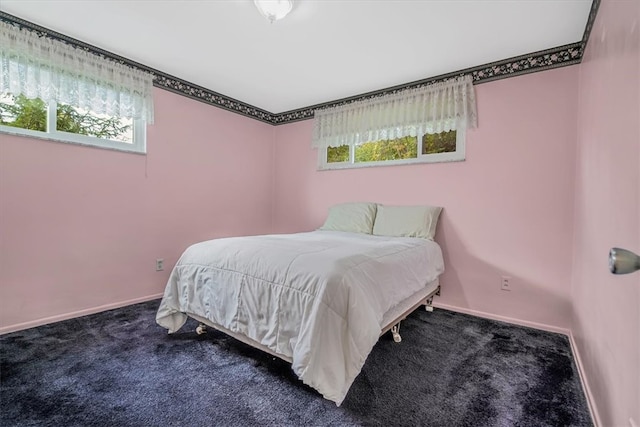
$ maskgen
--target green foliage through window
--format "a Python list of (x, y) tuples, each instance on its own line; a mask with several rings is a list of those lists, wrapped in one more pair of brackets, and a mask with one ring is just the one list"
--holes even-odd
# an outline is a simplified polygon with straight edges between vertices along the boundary
[[(418, 158), (418, 142), (417, 137), (404, 137), (399, 139), (369, 142), (354, 147), (354, 162), (357, 163), (387, 161), (391, 160), (414, 159)], [(425, 155), (443, 153), (455, 153), (457, 136), (455, 130), (447, 132), (443, 132), (438, 134), (425, 134), (422, 138), (422, 147), (421, 154)], [(350, 162), (350, 146), (345, 145), (337, 147), (327, 147), (327, 163), (339, 163)]]
[(355, 162), (363, 162), (382, 161), (417, 158), (417, 137), (405, 137), (392, 140), (369, 142), (359, 145), (355, 147)]
[(434, 134), (424, 134), (423, 139), (422, 154), (426, 154), (447, 153), (456, 151), (456, 130)]
[(8, 95), (3, 95), (0, 99), (0, 124), (20, 128), (46, 132), (47, 128), (47, 106), (41, 99), (29, 99), (22, 95), (18, 96)]
[[(58, 104), (56, 114), (56, 130), (71, 133), (124, 142), (132, 142), (132, 121), (118, 117), (100, 116), (88, 111), (84, 111), (65, 104)], [(0, 125), (8, 126), (37, 131), (46, 132), (48, 109), (46, 103), (39, 99), (30, 99), (22, 95), (14, 95), (2, 94), (0, 98)]]
[(345, 162), (349, 161), (350, 149), (349, 145), (344, 145), (337, 147), (327, 147), (327, 163)]

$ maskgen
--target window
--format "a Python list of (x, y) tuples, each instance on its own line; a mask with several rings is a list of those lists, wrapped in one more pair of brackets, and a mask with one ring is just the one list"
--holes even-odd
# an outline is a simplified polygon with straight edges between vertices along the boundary
[(465, 159), (465, 130), (477, 127), (477, 111), (472, 75), (465, 75), (445, 81), (379, 95), (372, 95), (362, 100), (342, 102), (332, 107), (322, 108), (314, 111), (314, 121), (312, 147), (318, 150), (318, 169), (333, 169), (418, 163), (461, 161)]
[(145, 153), (145, 122), (140, 119), (123, 118), (95, 113), (90, 111), (51, 101), (47, 104), (39, 98), (30, 99), (23, 95), (15, 95), (4, 93), (0, 95), (0, 131), (15, 134), (53, 140), (141, 153)]
[(424, 134), (421, 138), (409, 136), (390, 140), (377, 141), (360, 144), (343, 145), (336, 147), (328, 147), (324, 150), (319, 150), (319, 169), (336, 169), (388, 165), (458, 161), (465, 160), (465, 133), (463, 129), (433, 134)]
[(11, 23), (0, 21), (0, 128), (1, 132), (141, 153), (145, 153), (146, 124), (153, 124), (153, 74), (103, 57)]

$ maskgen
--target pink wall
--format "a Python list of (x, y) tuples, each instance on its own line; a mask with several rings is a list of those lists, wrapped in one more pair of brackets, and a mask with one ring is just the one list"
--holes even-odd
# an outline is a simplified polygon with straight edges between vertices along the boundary
[[(186, 246), (196, 241), (222, 236), (267, 233), (271, 227), (273, 128), (265, 124), (161, 90), (155, 90), (155, 124), (148, 127), (148, 152), (145, 156), (0, 134), (0, 331), (15, 329), (17, 325), (38, 320), (159, 294), (163, 291), (170, 269)], [(155, 272), (155, 258), (165, 258), (165, 272)]]
[[(613, 276), (606, 270), (606, 253), (614, 245), (640, 252), (640, 161), (639, 4), (636, 0), (603, 1), (582, 65), (476, 85), (480, 127), (467, 133), (467, 158), (465, 162), (317, 172), (315, 151), (310, 148), (312, 120), (274, 127), (161, 90), (155, 91), (156, 123), (148, 128), (148, 155), (143, 156), (0, 134), (0, 332), (161, 294), (171, 267), (186, 246), (196, 241), (224, 236), (312, 230), (323, 224), (329, 205), (346, 201), (373, 201), (392, 204), (431, 204), (445, 207), (436, 238), (444, 249), (446, 267), (440, 305), (546, 327), (572, 330), (597, 415), (603, 425), (628, 425), (631, 416), (639, 426), (640, 348), (640, 275)], [(500, 291), (500, 275), (512, 276), (512, 292)], [(165, 258), (166, 270), (154, 272), (155, 258)]]
[(636, 426), (640, 426), (640, 274), (613, 276), (607, 270), (607, 254), (611, 247), (623, 247), (640, 254), (640, 1), (602, 1), (580, 70), (577, 139), (577, 163), (575, 239), (574, 243), (575, 257), (573, 288), (574, 316), (572, 330), (602, 426), (630, 426), (629, 418), (633, 417)]
[[(345, 201), (372, 201), (391, 204), (430, 204), (444, 207), (436, 240), (443, 246), (447, 271), (442, 278), (443, 292), (438, 301), (451, 306), (561, 328), (569, 328), (571, 316), (570, 289), (571, 277), (577, 81), (578, 67), (565, 68), (497, 81), (476, 86), (479, 117), (479, 128), (467, 132), (467, 158), (464, 162), (325, 171), (316, 171), (316, 151), (311, 148), (312, 120), (276, 127), (274, 227), (277, 233), (315, 229), (324, 222), (329, 205)], [(513, 291), (508, 292), (500, 290), (500, 275), (511, 275)]]

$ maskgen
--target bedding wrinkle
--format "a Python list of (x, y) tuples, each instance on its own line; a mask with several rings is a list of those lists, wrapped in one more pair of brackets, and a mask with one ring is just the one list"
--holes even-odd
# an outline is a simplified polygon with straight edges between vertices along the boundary
[(243, 313), (242, 306), (242, 299), (246, 282), (246, 275), (243, 275), (240, 283), (240, 287), (236, 299), (237, 310), (235, 312), (230, 324), (232, 327), (228, 328), (231, 330), (240, 332), (243, 328), (240, 322), (240, 318), (242, 311)]
[(379, 337), (385, 312), (435, 279), (443, 270), (442, 252), (434, 241), (415, 238), (398, 238), (334, 231), (316, 231), (289, 235), (274, 235), (219, 239), (198, 243), (187, 248), (171, 273), (156, 319), (159, 324), (175, 333), (184, 323), (188, 312), (234, 333), (243, 336), (292, 361), (292, 369), (301, 380), (338, 405), (342, 402), (352, 383)]
[[(288, 353), (292, 353), (298, 340), (294, 338), (299, 334), (292, 333), (288, 341), (290, 341), (283, 344), (288, 347), (286, 351), (279, 345), (281, 342), (281, 338), (280, 333), (282, 322), (281, 314), (283, 305), (282, 296), (284, 293), (280, 290), (276, 314), (277, 316), (276, 339), (276, 352), (284, 354)], [(284, 276), (284, 281), (282, 285), (288, 288), (292, 287), (287, 285), (291, 266), (295, 261), (299, 255), (296, 256), (294, 256), (288, 264)]]

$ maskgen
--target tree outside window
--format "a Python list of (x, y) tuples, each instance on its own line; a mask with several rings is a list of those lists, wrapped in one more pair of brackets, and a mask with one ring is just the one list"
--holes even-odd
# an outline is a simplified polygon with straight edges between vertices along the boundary
[[(84, 111), (65, 104), (57, 104), (55, 130), (59, 131), (128, 143), (132, 143), (133, 137), (133, 120), (94, 114), (90, 111)], [(0, 125), (43, 132), (47, 132), (48, 110), (47, 104), (39, 98), (30, 99), (23, 95), (1, 94), (0, 99)]]
[[(391, 140), (369, 142), (353, 146), (354, 163), (360, 163), (412, 159), (418, 158), (418, 138), (410, 136)], [(422, 136), (421, 143), (421, 155), (426, 155), (442, 153), (455, 153), (457, 136), (455, 130), (436, 134), (426, 134)], [(347, 145), (336, 147), (327, 147), (327, 163), (345, 163), (351, 161), (351, 146)]]

